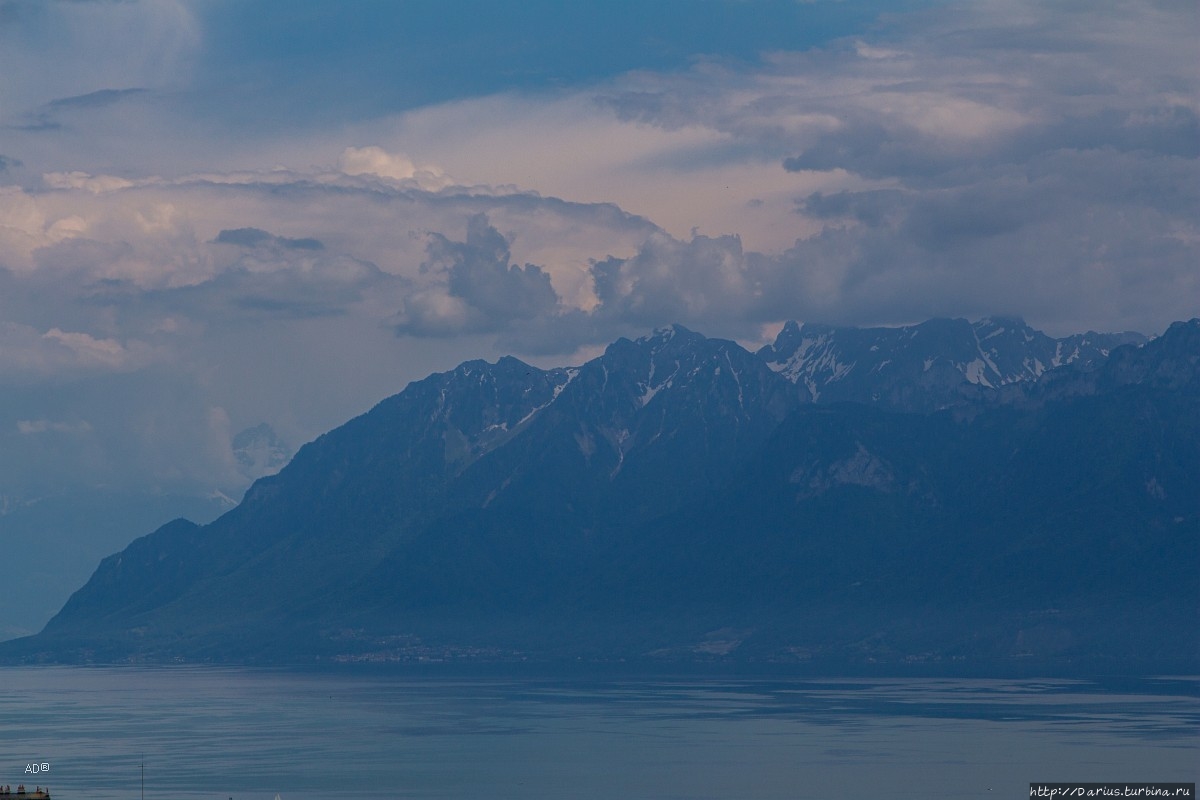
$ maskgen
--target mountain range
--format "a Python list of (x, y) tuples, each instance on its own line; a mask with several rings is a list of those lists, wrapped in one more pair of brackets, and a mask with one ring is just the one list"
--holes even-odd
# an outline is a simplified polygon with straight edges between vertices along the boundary
[(802, 400), (813, 402), (861, 402), (901, 411), (933, 411), (965, 400), (985, 398), (988, 389), (1035, 381), (1049, 370), (1066, 365), (1090, 371), (1104, 362), (1112, 348), (1125, 344), (1144, 344), (1147, 338), (1138, 333), (1100, 334), (1093, 332), (1055, 339), (1026, 325), (1020, 318), (990, 318), (971, 323), (962, 319), (936, 319), (914, 326), (891, 328), (838, 328), (822, 325), (786, 323), (774, 343), (757, 352), (771, 367), (799, 387)]
[(1200, 320), (1176, 323), (1153, 341), (1135, 334), (1087, 334), (1055, 340), (1014, 319), (936, 320), (904, 328), (852, 329), (790, 323), (759, 353), (673, 325), (635, 341), (621, 339), (580, 367), (542, 370), (508, 357), (429, 376), (299, 450), (283, 470), (255, 482), (238, 506), (204, 527), (179, 519), (108, 557), (39, 635), (0, 643), (0, 658), (12, 662), (196, 661), (262, 663), (578, 660), (593, 661), (783, 663), (833, 670), (869, 668), (1146, 672), (1200, 667)]

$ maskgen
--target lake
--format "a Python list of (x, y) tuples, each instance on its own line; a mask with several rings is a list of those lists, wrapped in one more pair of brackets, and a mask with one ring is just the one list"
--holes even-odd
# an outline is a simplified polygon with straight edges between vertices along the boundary
[(1200, 762), (1200, 677), (1113, 681), (936, 679), (806, 679), (726, 677), (533, 677), (527, 674), (467, 676), (436, 673), (310, 673), (220, 668), (0, 668), (0, 783), (50, 786), (55, 800), (139, 798), (143, 762), (146, 798), (265, 800), (307, 797), (396, 798), (1024, 798), (1031, 781), (1196, 781)]

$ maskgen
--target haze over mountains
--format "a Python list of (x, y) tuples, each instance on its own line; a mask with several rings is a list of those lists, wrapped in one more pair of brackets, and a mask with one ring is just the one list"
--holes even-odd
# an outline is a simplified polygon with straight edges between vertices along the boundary
[[(262, 423), (233, 435), (227, 454), (236, 483), (178, 485), (170, 487), (92, 484), (65, 476), (57, 487), (18, 485), (12, 494), (0, 494), (0, 542), (4, 543), (6, 579), (10, 592), (0, 610), (0, 640), (35, 633), (92, 573), (99, 559), (127, 545), (133, 532), (150, 529), (181, 514), (206, 523), (237, 504), (235, 500), (254, 479), (280, 470), (293, 452), (268, 424)], [(22, 442), (34, 459), (39, 445), (54, 453), (54, 445)]]
[[(206, 526), (176, 520), (107, 559), (40, 635), (0, 644), (0, 658), (31, 661), (230, 661), (265, 662), (561, 659), (794, 662), (831, 666), (921, 664), (933, 668), (1154, 670), (1198, 665), (1200, 527), (1200, 320), (1177, 324), (1149, 343), (1137, 334), (1088, 334), (1055, 340), (1015, 320), (936, 320), (900, 329), (848, 329), (790, 323), (759, 353), (676, 326), (611, 344), (603, 355), (579, 367), (541, 370), (513, 358), (471, 362), (425, 379), (302, 448), (279, 474), (257, 480), (240, 505)], [(280, 457), (267, 430), (242, 443), (251, 465)]]

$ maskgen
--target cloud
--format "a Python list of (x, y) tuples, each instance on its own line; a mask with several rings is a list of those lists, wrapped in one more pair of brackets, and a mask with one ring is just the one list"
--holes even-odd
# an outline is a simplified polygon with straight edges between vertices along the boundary
[(623, 118), (670, 129), (700, 125), (727, 133), (767, 154), (777, 154), (791, 171), (841, 169), (873, 177), (920, 176), (995, 161), (1011, 163), (1057, 147), (1135, 149), (1172, 154), (1195, 154), (1196, 77), (1192, 42), (1195, 26), (1193, 9), (1125, 2), (1087, 8), (1016, 1), (943, 6), (923, 12), (891, 16), (871, 44), (860, 40), (808, 52), (774, 54), (764, 69), (704, 63), (686, 74), (632, 76), (604, 99)]
[(441, 283), (409, 298), (395, 325), (399, 333), (422, 335), (473, 332), (494, 332), (517, 320), (527, 320), (554, 314), (560, 303), (548, 274), (541, 267), (531, 264), (521, 266), (510, 263), (509, 243), (488, 221), (485, 215), (474, 215), (468, 221), (465, 242), (455, 242), (438, 233), (431, 234), (427, 252), (429, 259), (422, 264), (422, 271), (439, 276)]
[[(7, 237), (0, 235), (0, 263), (9, 263), (15, 296), (56, 286), (68, 315), (30, 320), (32, 329), (85, 332), (97, 341), (147, 343), (157, 348), (177, 348), (215, 324), (250, 333), (283, 322), (339, 317), (426, 340), (489, 335), (494, 347), (541, 355), (562, 355), (673, 320), (719, 335), (748, 337), (763, 326), (788, 318), (885, 323), (1010, 311), (1037, 321), (1063, 319), (1062, 328), (1142, 327), (1147, 319), (1186, 314), (1186, 299), (1197, 284), (1188, 215), (1200, 207), (1194, 184), (1178, 179), (1196, 164), (1176, 155), (1147, 160), (1143, 151), (1057, 150), (1023, 164), (992, 164), (938, 183), (908, 182), (892, 187), (819, 191), (796, 197), (791, 210), (819, 231), (774, 254), (747, 248), (736, 235), (675, 237), (608, 204), (582, 204), (489, 188), (428, 190), (339, 173), (274, 171), (118, 182), (98, 193), (93, 175), (76, 175), (42, 192), (12, 191), (0, 198), (12, 210)], [(77, 361), (45, 361), (75, 370)], [(91, 368), (105, 364), (96, 350)]]
[(74, 112), (88, 112), (111, 107), (120, 103), (124, 100), (143, 94), (148, 90), (140, 88), (111, 89), (98, 90), (80, 95), (54, 99), (27, 113), (20, 122), (15, 122), (11, 127), (19, 130), (36, 131), (55, 131), (64, 127), (63, 117)]
[(56, 110), (79, 108), (105, 108), (135, 95), (139, 95), (146, 91), (145, 89), (100, 89), (84, 95), (79, 95), (72, 97), (61, 97), (46, 104), (47, 109)]
[(148, 90), (141, 88), (128, 88), (126, 89), (103, 89), (76, 96), (56, 99), (46, 104), (46, 108), (51, 111), (102, 108), (112, 105), (130, 97), (144, 93)]
[(134, 371), (147, 366), (165, 357), (164, 353), (144, 341), (133, 339), (123, 341), (113, 338), (97, 337), (85, 332), (68, 330), (52, 327), (44, 331), (22, 323), (4, 322), (0, 324), (0, 368), (6, 372), (6, 382), (23, 383), (51, 378), (70, 378), (84, 375)]
[(230, 244), (248, 248), (271, 247), (286, 249), (317, 251), (325, 249), (323, 243), (316, 239), (310, 238), (302, 238), (298, 239), (276, 236), (258, 228), (222, 229), (214, 241), (219, 244)]
[(175, 180), (149, 179), (128, 180), (84, 173), (48, 176), (48, 189), (0, 188), (0, 264), (23, 274), (87, 273), (60, 291), (100, 279), (124, 281), (143, 289), (199, 285), (226, 270), (241, 268), (257, 274), (290, 264), (315, 276), (324, 268), (343, 270), (352, 262), (375, 265), (386, 274), (407, 277), (419, 283), (435, 280), (434, 272), (421, 273), (431, 232), (456, 239), (472, 217), (485, 213), (497, 227), (515, 233), (512, 258), (542, 264), (551, 280), (574, 292), (590, 258), (609, 253), (631, 252), (657, 226), (608, 204), (581, 204), (526, 193), (479, 188), (430, 191), (335, 173), (268, 172), (194, 175)]
[(367, 292), (388, 292), (388, 283), (404, 281), (385, 274), (373, 265), (342, 256), (292, 259), (283, 258), (244, 259), (210, 279), (194, 285), (143, 291), (127, 284), (113, 284), (97, 288), (91, 299), (94, 304), (127, 311), (136, 305), (155, 310), (165, 319), (181, 314), (209, 324), (259, 319), (262, 325), (273, 319), (319, 317), (356, 313)]
[[(936, 314), (967, 315), (1015, 309), (1034, 322), (1060, 331), (1100, 327), (1159, 330), (1171, 320), (1195, 313), (1177, 292), (1199, 293), (1196, 219), (1200, 211), (1200, 77), (1195, 68), (1195, 12), (1183, 4), (1118, 2), (1082, 7), (1016, 1), (956, 5), (890, 17), (867, 41), (857, 40), (808, 52), (774, 54), (764, 68), (703, 62), (687, 73), (631, 76), (603, 99), (623, 119), (672, 131), (697, 125), (727, 134), (798, 177), (846, 176), (792, 196), (797, 224), (812, 226), (790, 247), (747, 260), (745, 293), (734, 282), (722, 307), (742, 307), (747, 318), (772, 314), (862, 323), (901, 322)], [(641, 299), (635, 291), (624, 303), (631, 309), (652, 307), (658, 292)], [(678, 279), (680, 298), (688, 289), (685, 280), (659, 276), (662, 286)], [(655, 259), (659, 271), (675, 260), (664, 253)]]
[(190, 63), (202, 44), (199, 24), (183, 0), (147, 0), (135, 3), (90, 2), (86, 3), (39, 2), (17, 0), (6, 5), (11, 11), (8, 22), (0, 27), (0, 73), (9, 77), (0, 86), (0, 108), (5, 109), (0, 124), (17, 124), (46, 115), (102, 109), (144, 91), (167, 86), (190, 70)]
[(645, 326), (658, 324), (663, 320), (677, 320), (693, 324), (702, 319), (712, 325), (753, 316), (753, 307), (760, 301), (751, 263), (764, 258), (759, 254), (747, 254), (736, 236), (717, 237), (695, 236), (685, 242), (663, 235), (649, 237), (633, 258), (608, 258), (594, 263), (592, 271), (600, 304), (593, 313)]
[[(1096, 13), (1015, 2), (896, 17), (869, 40), (853, 39), (802, 53), (778, 53), (755, 65), (699, 61), (687, 72), (628, 75), (596, 91), (549, 98), (494, 98), (415, 113), (397, 122), (389, 146), (337, 147), (336, 167), (208, 172), (169, 179), (47, 172), (42, 188), (0, 194), (7, 221), (0, 229), (0, 264), (42, 286), (69, 277), (83, 306), (68, 323), (43, 318), (34, 328), (86, 331), (98, 339), (159, 341), (167, 318), (189, 332), (218, 320), (252, 326), (282, 320), (346, 317), (425, 339), (485, 334), (529, 352), (568, 351), (628, 329), (675, 321), (726, 334), (794, 318), (877, 324), (935, 316), (1013, 312), (1049, 328), (1158, 328), (1189, 312), (1187, 299), (1196, 290), (1197, 76), (1165, 44), (1179, 40), (1180, 16), (1169, 8), (1114, 5)], [(688, 213), (729, 189), (710, 209), (737, 208), (730, 230), (760, 214), (778, 247), (759, 247), (736, 233), (666, 230), (613, 204), (575, 203), (499, 185), (453, 186), (440, 168), (421, 166), (394, 143), (455, 138), (483, 163), (520, 170), (549, 162), (576, 181), (610, 172), (614, 182), (662, 189), (653, 206)], [(518, 147), (537, 128), (552, 146)], [(84, 106), (122, 100), (102, 91)]]
[[(593, 321), (577, 309), (595, 303), (589, 269), (595, 259), (632, 254), (657, 227), (610, 204), (585, 204), (486, 187), (423, 190), (408, 183), (317, 168), (307, 173), (273, 170), (110, 181), (85, 172), (29, 188), (0, 187), (0, 428), (27, 442), (0, 459), (0, 485), (54, 487), (56, 474), (111, 486), (217, 487), (234, 497), (246, 478), (230, 467), (227, 443), (211, 425), (210, 409), (224, 409), (229, 433), (267, 420), (288, 441), (305, 442), (425, 375), (476, 356), (497, 357), (511, 348), (562, 361), (572, 347), (596, 339)], [(87, 418), (94, 430), (66, 437), (19, 425)], [(411, 336), (395, 335), (402, 320)]]
[(338, 162), (338, 169), (345, 174), (353, 176), (368, 175), (404, 182), (410, 182), (422, 189), (437, 189), (453, 185), (453, 181), (438, 167), (431, 165), (417, 166), (406, 155), (399, 153), (389, 153), (379, 146), (369, 146), (364, 148), (347, 147), (342, 153)]
[(670, 320), (700, 325), (708, 329), (750, 331), (764, 307), (758, 287), (761, 279), (757, 265), (771, 263), (763, 254), (744, 252), (738, 237), (695, 237), (683, 242), (661, 232), (651, 233), (632, 256), (591, 259), (587, 273), (592, 290), (589, 303), (565, 303), (555, 290), (547, 272), (537, 264), (513, 265), (508, 241), (482, 214), (469, 219), (465, 239), (457, 242), (441, 234), (431, 234), (422, 270), (436, 281), (407, 295), (393, 322), (398, 334), (425, 337), (454, 337), (469, 333), (497, 334), (501, 346), (526, 354), (565, 354)]
[[(858, 324), (903, 323), (938, 315), (1018, 314), (1051, 331), (1127, 328), (1154, 333), (1176, 318), (1194, 316), (1200, 263), (1200, 82), (1195, 69), (1195, 11), (1184, 4), (1127, 2), (1067, 5), (998, 0), (894, 14), (844, 40), (738, 60), (699, 57), (670, 72), (643, 71), (537, 92), (471, 97), (396, 114), (341, 116), (322, 87), (307, 85), (264, 99), (277, 85), (229, 90), (193, 73), (194, 59), (212, 57), (190, 4), (162, 2), (19, 5), (19, 19), (0, 28), (0, 105), (7, 157), (0, 170), (0, 434), (24, 443), (74, 441), (97, 482), (127, 455), (129, 482), (173, 474), (182, 482), (229, 474), (227, 433), (268, 420), (288, 441), (305, 441), (432, 370), (513, 350), (551, 364), (567, 362), (614, 338), (675, 320), (712, 335), (753, 338), (761, 328), (791, 318)], [(259, 99), (282, 104), (306, 91), (305, 125), (254, 110)], [(88, 419), (94, 430), (74, 436), (36, 436), (38, 423)], [(15, 130), (41, 114), (54, 130)], [(10, 457), (2, 475), (22, 481), (22, 465)]]
[(70, 422), (56, 421), (45, 419), (37, 419), (35, 420), (17, 420), (16, 427), (19, 434), (26, 435), (35, 435), (49, 432), (53, 433), (74, 434), (89, 433), (92, 429), (92, 425), (85, 420), (79, 420)]
[(128, 188), (136, 184), (127, 179), (109, 175), (93, 175), (80, 171), (46, 173), (42, 176), (45, 186), (56, 189), (82, 189), (97, 194)]

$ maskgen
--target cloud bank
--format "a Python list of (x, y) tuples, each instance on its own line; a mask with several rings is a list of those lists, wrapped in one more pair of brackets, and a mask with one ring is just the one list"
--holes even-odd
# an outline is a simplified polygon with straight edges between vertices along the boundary
[(1200, 40), (1194, 4), (1167, 2), (1055, 4), (995, 0), (892, 15), (859, 35), (748, 60), (696, 57), (686, 69), (635, 72), (539, 92), (505, 92), (364, 117), (327, 119), (321, 108), (297, 131), (264, 115), (235, 128), (198, 62), (210, 51), (197, 5), (163, 2), (6, 4), (18, 21), (0, 23), (0, 69), (22, 77), (0, 90), (5, 153), (0, 157), (0, 378), (10, 395), (0, 406), (0, 438), (16, 449), (54, 440), (97, 475), (237, 483), (231, 436), (266, 419), (289, 441), (302, 442), (428, 372), (469, 358), (513, 352), (549, 363), (578, 361), (614, 337), (677, 321), (710, 334), (753, 340), (785, 319), (892, 325), (931, 317), (1017, 314), (1055, 334), (1092, 329), (1160, 331), (1172, 320), (1194, 316), (1200, 291)]

